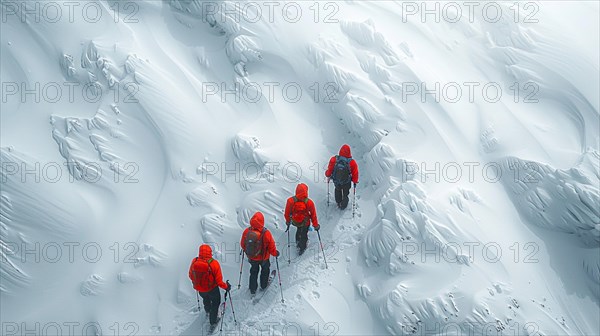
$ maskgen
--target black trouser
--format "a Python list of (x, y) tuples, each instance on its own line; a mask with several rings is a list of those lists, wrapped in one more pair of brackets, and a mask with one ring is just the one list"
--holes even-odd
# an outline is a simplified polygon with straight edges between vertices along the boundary
[(255, 292), (258, 286), (258, 281), (259, 267), (260, 269), (260, 284), (262, 289), (267, 287), (270, 270), (270, 263), (269, 258), (265, 260), (261, 261), (248, 260), (251, 266), (250, 271), (249, 287), (251, 292)]
[(303, 251), (307, 246), (309, 225), (302, 227), (297, 227), (296, 234), (295, 233), (296, 244), (297, 248)]
[(347, 206), (349, 202), (349, 196), (351, 185), (351, 183), (348, 183), (348, 184), (337, 187), (336, 185), (335, 190), (335, 198), (336, 202), (340, 207), (341, 209), (345, 209)]
[(210, 324), (213, 324), (217, 323), (217, 318), (219, 306), (221, 302), (221, 299), (219, 287), (218, 286), (208, 292), (198, 292), (202, 298), (205, 311), (209, 313)]

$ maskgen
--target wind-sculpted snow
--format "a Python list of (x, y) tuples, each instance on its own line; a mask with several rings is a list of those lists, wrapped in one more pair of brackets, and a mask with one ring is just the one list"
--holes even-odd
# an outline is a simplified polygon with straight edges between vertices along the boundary
[(63, 54), (63, 58), (61, 60), (61, 66), (64, 72), (65, 77), (68, 78), (74, 78), (76, 74), (76, 70), (73, 56), (68, 54)]
[[(0, 291), (5, 295), (14, 295), (18, 288), (25, 288), (30, 284), (32, 280), (31, 276), (24, 272), (18, 263), (15, 263), (7, 254), (13, 254), (14, 248), (6, 244), (7, 239), (3, 233), (0, 237), (0, 259), (3, 263), (3, 267), (0, 271)], [(0, 223), (0, 227), (4, 233), (8, 230), (4, 223)]]
[(362, 70), (369, 75), (370, 80), (378, 86), (381, 91), (385, 94), (391, 94), (395, 92), (399, 92), (401, 89), (401, 83), (397, 82), (393, 80), (391, 72), (382, 65), (378, 63), (377, 58), (373, 55), (369, 54), (368, 56), (359, 56), (359, 60)]
[[(0, 209), (0, 236), (1, 256), (3, 264), (1, 271), (2, 282), (1, 289), (3, 294), (16, 295), (32, 284), (33, 277), (38, 276), (39, 270), (34, 262), (22, 263), (24, 248), (34, 251), (42, 244), (68, 241), (83, 233), (87, 223), (83, 220), (88, 216), (92, 220), (90, 204), (76, 191), (64, 192), (62, 188), (69, 186), (64, 181), (51, 183), (33, 175), (26, 179), (19, 173), (15, 173), (21, 169), (35, 170), (35, 166), (39, 164), (39, 160), (19, 152), (13, 148), (0, 148), (2, 167), (0, 177), (2, 181)], [(46, 285), (59, 284), (60, 278), (46, 279)], [(61, 166), (56, 172), (60, 173)]]
[(81, 295), (86, 296), (96, 296), (102, 294), (102, 288), (105, 284), (105, 280), (100, 276), (96, 274), (91, 274), (89, 278), (82, 282), (80, 289)]
[(584, 274), (590, 282), (589, 287), (596, 296), (596, 300), (600, 300), (600, 192), (599, 188), (600, 182), (599, 155), (597, 151), (592, 150), (583, 154), (575, 167), (567, 170), (557, 169), (537, 162), (527, 161), (513, 157), (505, 159), (502, 166), (505, 171), (514, 171), (518, 178), (514, 179), (506, 178), (502, 180), (520, 214), (531, 224), (548, 230), (557, 231), (573, 235), (586, 247), (586, 251), (581, 252), (580, 256)]
[(232, 141), (232, 148), (235, 155), (238, 159), (243, 160), (250, 160), (254, 158), (254, 150), (260, 147), (260, 141), (255, 137), (238, 134)]
[[(451, 215), (443, 216), (429, 203), (426, 192), (414, 178), (402, 183), (393, 183), (382, 198), (374, 224), (366, 233), (361, 244), (361, 253), (373, 278), (359, 282), (358, 287), (362, 297), (379, 317), (390, 334), (410, 334), (428, 330), (433, 334), (446, 335), (457, 335), (471, 333), (479, 334), (488, 329), (500, 332), (505, 329), (518, 327), (527, 321), (514, 303), (518, 302), (511, 296), (510, 285), (502, 282), (506, 275), (501, 266), (494, 266), (497, 278), (485, 280), (485, 265), (478, 265), (482, 260), (474, 260), (455, 247), (470, 243), (482, 243), (458, 226)], [(474, 288), (467, 291), (462, 284), (462, 277), (482, 279)], [(432, 251), (433, 256), (427, 256), (425, 251)], [(470, 219), (461, 216), (462, 221)]]
[[(163, 152), (170, 158), (168, 164), (174, 177), (182, 166), (181, 154), (183, 148), (191, 142), (193, 122), (184, 122), (185, 115), (191, 116), (188, 99), (169, 96), (162, 93), (162, 87), (171, 81), (166, 73), (154, 68), (145, 61), (133, 55), (127, 55), (122, 52), (112, 52), (107, 48), (91, 40), (83, 50), (81, 56), (81, 74), (73, 78), (97, 91), (96, 95), (123, 97), (118, 100), (110, 102), (98, 109), (94, 117), (90, 118), (51, 116), (51, 123), (54, 127), (52, 135), (58, 146), (61, 154), (67, 161), (74, 163), (68, 168), (74, 177), (81, 179), (83, 166), (91, 169), (87, 163), (94, 162), (96, 158), (87, 147), (92, 146), (101, 160), (109, 163), (110, 169), (123, 169), (123, 164), (132, 158), (120, 157), (116, 153), (125, 141), (129, 147), (134, 139), (128, 139), (121, 130), (124, 118), (132, 118), (150, 124), (149, 130), (165, 143), (180, 150)], [(122, 59), (124, 63), (116, 64), (112, 59)], [(181, 95), (185, 95), (184, 89), (179, 91)], [(144, 116), (136, 115), (139, 110)], [(126, 172), (118, 171), (121, 175)], [(87, 142), (83, 137), (88, 137)], [(124, 83), (117, 87), (120, 82)]]
[(261, 60), (262, 58), (260, 54), (258, 45), (250, 36), (244, 35), (238, 35), (234, 37), (229, 39), (227, 44), (226, 53), (233, 65), (240, 63), (245, 64), (247, 63)]
[(588, 283), (589, 288), (595, 296), (596, 300), (600, 301), (600, 258), (598, 258), (596, 253), (596, 256), (587, 257), (583, 261), (583, 266), (585, 273), (587, 277)]
[[(39, 164), (37, 160), (13, 149), (1, 148), (1, 160), (4, 164), (1, 177), (3, 181), (2, 186), (3, 204), (7, 206), (2, 208), (2, 217), (4, 224), (21, 235), (22, 241), (27, 242), (32, 234), (36, 234), (36, 227), (42, 227), (56, 237), (64, 237), (70, 235), (76, 235), (77, 229), (76, 219), (78, 214), (86, 211), (86, 202), (75, 195), (66, 194), (63, 199), (54, 197), (61, 186), (47, 181), (42, 182), (40, 177), (24, 180), (22, 175), (9, 173), (13, 163), (15, 167), (30, 169), (31, 172), (35, 170), (34, 165)], [(83, 206), (84, 210), (74, 211)], [(80, 200), (71, 204), (75, 199)]]
[[(116, 66), (110, 59), (103, 57), (97, 46), (93, 41), (90, 41), (81, 56), (81, 67), (87, 70), (88, 80), (90, 84), (95, 84), (92, 88), (102, 88), (101, 82), (97, 80), (97, 76), (101, 75), (103, 77), (103, 81), (107, 84), (109, 88), (112, 88), (119, 83), (119, 79), (124, 77), (126, 69), (120, 66)], [(74, 72), (72, 68), (73, 64), (69, 62), (64, 65), (68, 65), (67, 73)]]
[(233, 152), (236, 158), (243, 162), (249, 162), (256, 163), (260, 167), (264, 166), (268, 159), (266, 155), (260, 151), (260, 141), (257, 137), (240, 134), (236, 135), (231, 144)]
[[(408, 181), (400, 186), (396, 186), (382, 199), (382, 205), (379, 210), (381, 218), (380, 229), (377, 224), (373, 230), (367, 233), (365, 241), (362, 245), (362, 251), (366, 258), (367, 264), (375, 263), (380, 266), (387, 262), (390, 271), (400, 268), (398, 262), (407, 263), (411, 260), (402, 253), (401, 241), (413, 241), (419, 244), (423, 243), (429, 246), (442, 248), (447, 246), (450, 259), (457, 260), (457, 263), (469, 265), (469, 257), (458, 253), (448, 242), (464, 242), (469, 238), (455, 236), (461, 231), (457, 228), (452, 229), (453, 223), (449, 225), (442, 225), (429, 218), (436, 213), (427, 202), (424, 190), (414, 181)], [(379, 240), (383, 245), (379, 247)]]
[(164, 94), (164, 88), (179, 86), (162, 69), (157, 69), (147, 62), (135, 56), (128, 56), (125, 66), (128, 70), (129, 74), (139, 86), (134, 86), (140, 90), (135, 93), (135, 97), (156, 135), (169, 150), (163, 147), (164, 151), (169, 158), (171, 170), (173, 177), (183, 164), (185, 148), (192, 142), (194, 132), (205, 128), (199, 121), (198, 116), (192, 113), (194, 109), (194, 97), (186, 96), (186, 89), (177, 90), (176, 96)]
[(530, 223), (550, 230), (554, 230), (576, 235), (581, 241), (589, 247), (598, 247), (600, 240), (600, 193), (598, 186), (600, 182), (598, 166), (598, 152), (593, 151), (585, 153), (580, 164), (568, 170), (556, 169), (548, 165), (514, 158), (507, 158), (503, 163), (503, 169), (508, 172), (514, 171), (518, 178), (513, 180), (511, 174), (505, 174), (504, 185), (509, 190), (515, 204), (522, 215), (528, 219)]
[(216, 204), (218, 204), (217, 200), (219, 199), (218, 195), (214, 186), (210, 186), (209, 184), (201, 184), (193, 190), (187, 195), (187, 199), (190, 205), (194, 207), (199, 207), (209, 212), (223, 215), (226, 213)]
[[(118, 173), (122, 173), (122, 158), (115, 154), (114, 148), (118, 146), (114, 139), (127, 138), (118, 128), (121, 121), (118, 117), (120, 110), (117, 104), (113, 103), (105, 108), (112, 110), (108, 114), (103, 108), (98, 109), (92, 118), (51, 116), (50, 121), (53, 127), (52, 136), (58, 146), (61, 155), (69, 164), (69, 173), (77, 179), (81, 180), (86, 169), (96, 169), (95, 174), (102, 175), (98, 168), (92, 164), (98, 159), (109, 164), (110, 169), (116, 169)], [(78, 81), (90, 88), (95, 96), (102, 96), (103, 92), (119, 90), (115, 85), (119, 83), (118, 78), (125, 78), (125, 68), (117, 67), (108, 58), (104, 58), (94, 42), (90, 41), (82, 52), (81, 57), (81, 73), (77, 70), (72, 55), (64, 55), (62, 64), (63, 68), (70, 80)], [(100, 75), (102, 80), (97, 79)]]
[[(194, 16), (204, 18), (209, 23), (211, 27), (217, 27), (224, 34), (233, 35), (239, 32), (241, 28), (238, 18), (244, 15), (240, 6), (236, 6), (235, 2), (227, 1), (210, 2), (203, 0), (171, 0), (169, 3), (173, 8), (190, 14)], [(209, 3), (210, 6), (205, 5)]]
[(219, 1), (211, 2), (196, 0), (171, 0), (169, 3), (174, 9), (188, 13), (191, 15), (202, 19), (202, 21), (219, 30), (226, 37), (226, 54), (235, 71), (243, 82), (248, 82), (246, 68), (247, 63), (262, 61), (261, 49), (256, 38), (250, 32), (242, 27), (241, 22), (245, 22), (247, 13), (238, 3), (231, 1)]
[(600, 114), (596, 93), (600, 89), (597, 82), (592, 79), (593, 75), (585, 70), (594, 66), (592, 60), (583, 55), (574, 55), (567, 43), (570, 39), (561, 33), (561, 39), (549, 40), (548, 35), (550, 28), (543, 28), (535, 26), (527, 28), (505, 17), (495, 24), (484, 23), (481, 28), (489, 42), (489, 55), (505, 67), (507, 73), (513, 82), (520, 83), (529, 83), (521, 93), (527, 102), (534, 103), (541, 101), (547, 102), (552, 101), (556, 103), (559, 109), (544, 110), (545, 116), (556, 115), (558, 121), (560, 117), (577, 127), (580, 142), (578, 150), (584, 150), (597, 140), (596, 127), (600, 121)]
[[(390, 114), (382, 112), (389, 111), (399, 112), (400, 120), (404, 118), (401, 107), (397, 105), (392, 96), (379, 97), (378, 91), (384, 94), (397, 94), (401, 87), (399, 74), (403, 76), (405, 80), (413, 80), (418, 78), (409, 67), (402, 63), (390, 46), (383, 34), (374, 30), (372, 22), (359, 23), (342, 21), (340, 25), (343, 32), (359, 45), (369, 49), (375, 48), (380, 51), (380, 55), (384, 60), (383, 64), (373, 52), (359, 52), (358, 47), (352, 48), (343, 45), (338, 42), (322, 38), (315, 42), (310, 43), (307, 48), (307, 59), (327, 84), (322, 89), (321, 95), (328, 97), (327, 101), (347, 130), (358, 139), (366, 152), (372, 149), (390, 133), (389, 122), (397, 122), (396, 115), (390, 118)], [(350, 68), (348, 64), (355, 63), (357, 59), (361, 67)], [(395, 73), (390, 72), (392, 65), (395, 69)]]
[(347, 95), (348, 101), (348, 105), (354, 113), (359, 115), (366, 121), (371, 123), (375, 123), (382, 114), (375, 105), (374, 105), (366, 98), (350, 94)]
[(285, 226), (283, 218), (283, 208), (285, 204), (285, 201), (292, 193), (280, 187), (275, 188), (266, 189), (248, 194), (243, 201), (237, 212), (237, 221), (241, 228), (249, 225), (250, 219), (256, 211), (262, 211), (265, 218), (265, 226), (271, 229)]
[[(66, 162), (69, 162), (69, 173), (76, 179), (81, 180), (85, 178), (87, 174), (95, 176), (102, 176), (101, 169), (95, 163), (97, 159), (108, 163), (110, 168), (118, 170), (117, 173), (122, 173), (123, 159), (113, 153), (110, 145), (111, 139), (116, 139), (125, 137), (122, 133), (111, 126), (111, 122), (116, 124), (115, 118), (111, 118), (102, 110), (98, 110), (95, 116), (89, 119), (72, 117), (63, 118), (56, 116), (52, 116), (50, 122), (53, 127), (52, 136), (58, 147), (59, 152)], [(112, 147), (115, 146), (113, 141)]]
[(325, 61), (320, 68), (324, 73), (323, 75), (327, 82), (328, 83), (332, 83), (331, 92), (327, 92), (329, 95), (334, 94), (332, 96), (340, 99), (345, 97), (345, 96), (358, 78), (355, 74), (331, 62)]
[(332, 62), (341, 60), (348, 54), (349, 49), (337, 40), (320, 35), (318, 39), (307, 44), (306, 51), (306, 57), (312, 66), (319, 70), (327, 61)]
[(368, 50), (377, 52), (384, 60), (387, 66), (393, 66), (399, 62), (399, 58), (393, 48), (386, 39), (383, 34), (379, 32), (375, 29), (375, 25), (372, 19), (370, 19), (364, 22), (356, 22), (342, 21), (341, 24), (342, 31), (350, 38)]
[(462, 189), (464, 188), (460, 188), (454, 195), (450, 196), (450, 203), (457, 207), (461, 211), (468, 214), (472, 214), (471, 213), (469, 206), (467, 202), (471, 201), (477, 203), (482, 203), (482, 200), (477, 193), (472, 190)]
[(389, 175), (390, 170), (392, 169), (396, 162), (396, 156), (393, 149), (390, 145), (383, 143), (378, 143), (374, 148), (369, 151), (364, 160), (367, 168), (368, 175), (362, 178), (368, 182), (369, 181), (374, 185), (378, 185), (383, 182)]
[(234, 228), (234, 224), (229, 220), (226, 214), (220, 214), (212, 213), (203, 216), (200, 220), (200, 231), (202, 235), (202, 241), (208, 243), (218, 243), (224, 235), (226, 227), (228, 229)]
[[(27, 287), (31, 281), (31, 276), (24, 272), (24, 271), (17, 261), (16, 263), (13, 256), (19, 246), (14, 246), (15, 236), (14, 232), (9, 231), (9, 223), (13, 221), (14, 213), (13, 206), (8, 195), (1, 193), (0, 196), (0, 259), (4, 266), (0, 270), (0, 291), (4, 294), (8, 294), (13, 295), (17, 288)], [(23, 235), (16, 235), (21, 239), (23, 239)]]
[(141, 267), (147, 265), (154, 267), (160, 267), (163, 262), (168, 258), (168, 255), (164, 252), (149, 244), (143, 244), (140, 250), (137, 254), (138, 255), (135, 259), (134, 267)]

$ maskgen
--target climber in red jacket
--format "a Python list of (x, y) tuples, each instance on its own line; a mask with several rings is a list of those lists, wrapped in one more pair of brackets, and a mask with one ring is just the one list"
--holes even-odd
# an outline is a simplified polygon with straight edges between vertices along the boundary
[(335, 198), (337, 205), (341, 210), (346, 209), (349, 202), (349, 193), (353, 182), (355, 189), (359, 179), (358, 165), (352, 157), (349, 145), (345, 144), (340, 148), (339, 155), (331, 157), (328, 167), (325, 173), (326, 177), (334, 182), (335, 190)]
[(293, 225), (297, 228), (295, 237), (299, 255), (303, 254), (307, 246), (309, 228), (312, 222), (314, 229), (318, 231), (320, 228), (318, 221), (314, 202), (308, 197), (308, 186), (303, 183), (297, 184), (295, 196), (288, 198), (285, 209), (284, 216), (289, 231), (289, 225)]
[(218, 321), (218, 311), (221, 300), (221, 296), (219, 287), (227, 291), (231, 290), (231, 284), (223, 282), (222, 272), (219, 262), (212, 258), (212, 250), (209, 245), (204, 244), (199, 247), (199, 256), (193, 259), (189, 269), (189, 277), (192, 281), (194, 289), (198, 291), (203, 300), (204, 309), (209, 316), (211, 327), (214, 328)]
[(241, 237), (240, 245), (242, 249), (248, 257), (251, 267), (250, 272), (249, 287), (251, 294), (255, 294), (258, 286), (258, 275), (260, 267), (260, 281), (261, 289), (265, 289), (268, 284), (268, 280), (270, 272), (270, 261), (269, 259), (271, 255), (278, 257), (279, 253), (276, 248), (276, 244), (270, 231), (264, 227), (264, 215), (260, 212), (256, 212), (252, 217), (250, 221), (250, 227), (245, 229)]

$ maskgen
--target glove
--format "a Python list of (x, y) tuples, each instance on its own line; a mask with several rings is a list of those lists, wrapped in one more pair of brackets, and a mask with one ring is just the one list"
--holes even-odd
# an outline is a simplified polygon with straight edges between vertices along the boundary
[(277, 250), (276, 249), (274, 256), (277, 257), (280, 255), (280, 252)]
[(356, 188), (358, 183), (357, 181), (355, 184), (354, 182), (354, 188)]
[(331, 177), (327, 177), (327, 182), (329, 183), (331, 181)]
[(230, 291), (232, 287), (228, 280), (226, 282), (227, 286), (226, 291), (228, 292)]
[(288, 232), (290, 228), (290, 222), (286, 222), (287, 227), (285, 231), (286, 232)]
[(317, 225), (313, 228), (317, 231), (321, 230), (320, 229), (320, 225)]

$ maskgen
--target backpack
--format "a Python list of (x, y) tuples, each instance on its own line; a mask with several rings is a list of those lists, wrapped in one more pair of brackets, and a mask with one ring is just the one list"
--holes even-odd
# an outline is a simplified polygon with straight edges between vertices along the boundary
[(291, 215), (291, 222), (294, 226), (299, 227), (305, 227), (309, 219), (309, 215), (307, 203), (308, 203), (308, 198), (302, 201), (299, 201), (296, 196), (293, 196), (294, 204), (292, 208)]
[(245, 243), (245, 251), (246, 255), (250, 258), (256, 258), (262, 255), (263, 236), (266, 231), (266, 227), (260, 232), (250, 228), (246, 234)]
[(216, 284), (216, 280), (209, 263), (213, 262), (213, 258), (211, 258), (206, 261), (197, 257), (196, 258), (192, 267), (192, 280), (194, 287), (206, 288), (210, 288), (211, 284)]
[(336, 158), (336, 162), (334, 166), (332, 177), (333, 182), (336, 187), (340, 187), (349, 184), (351, 180), (350, 162), (353, 159), (337, 155)]

